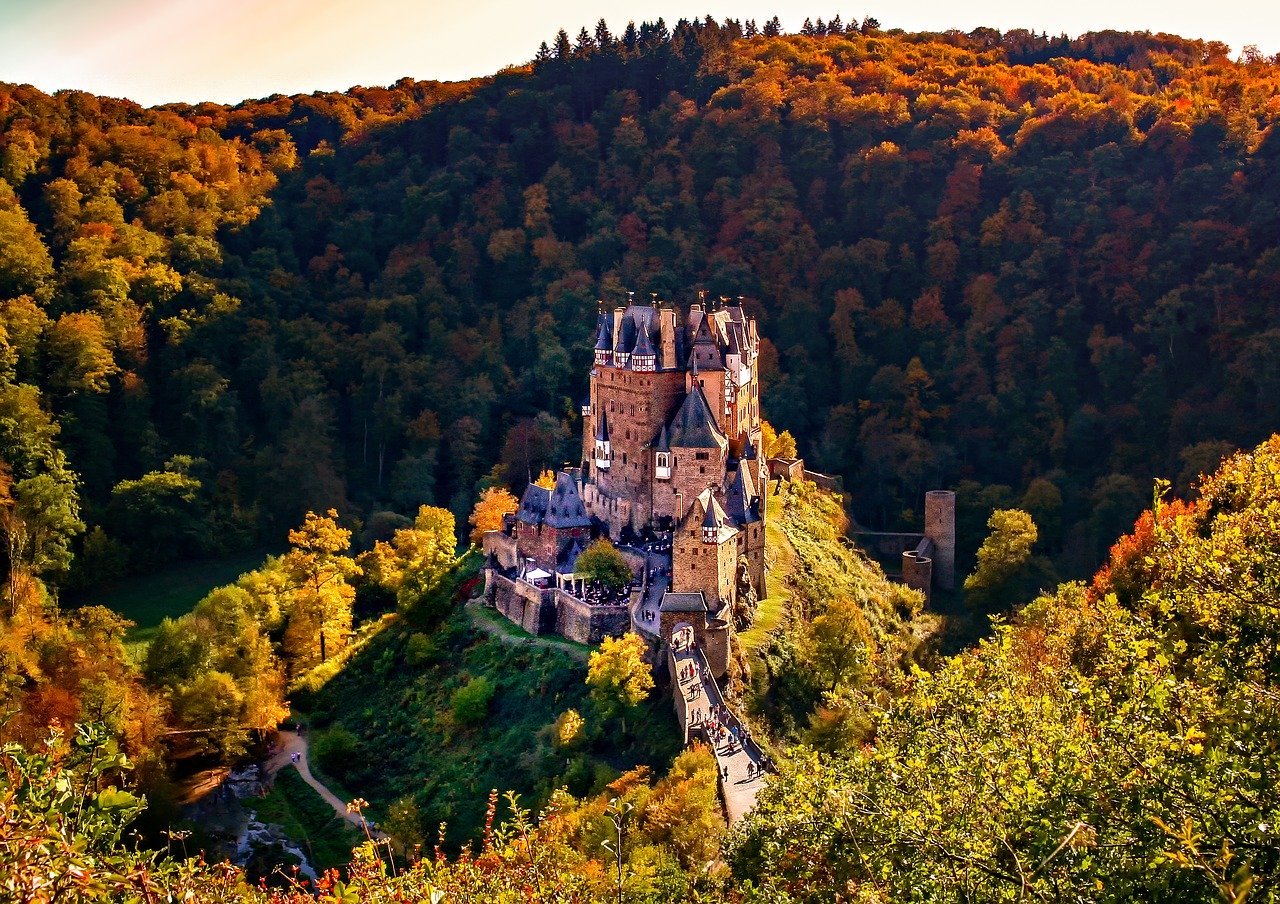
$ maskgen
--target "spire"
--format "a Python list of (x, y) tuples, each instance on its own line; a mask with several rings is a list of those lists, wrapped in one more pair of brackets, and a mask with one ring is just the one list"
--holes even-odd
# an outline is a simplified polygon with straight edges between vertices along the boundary
[(657, 452), (670, 452), (670, 440), (667, 426), (664, 422), (660, 430), (654, 449)]
[(611, 323), (611, 319), (602, 312), (598, 316), (597, 340), (595, 345), (595, 349), (608, 351), (612, 350), (612, 342), (610, 341)]
[(634, 350), (634, 355), (654, 355), (655, 353), (652, 343), (647, 330), (642, 327), (638, 332), (637, 341)]
[(596, 441), (607, 443), (609, 440), (609, 435), (607, 421), (607, 412), (602, 410), (599, 419), (595, 436)]
[(649, 335), (651, 319), (647, 322), (638, 323), (637, 338), (630, 361), (631, 367), (634, 371), (647, 372), (652, 372), (656, 370), (656, 353)]

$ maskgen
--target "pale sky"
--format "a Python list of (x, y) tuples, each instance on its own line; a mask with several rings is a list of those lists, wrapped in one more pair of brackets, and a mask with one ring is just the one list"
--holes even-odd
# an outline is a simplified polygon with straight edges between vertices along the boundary
[(68, 88), (130, 99), (149, 105), (173, 101), (234, 103), (247, 98), (390, 84), (400, 78), (455, 80), (490, 74), (507, 65), (524, 63), (563, 26), (571, 35), (604, 17), (616, 35), (630, 19), (639, 22), (664, 17), (669, 26), (682, 16), (766, 20), (778, 14), (786, 31), (797, 32), (805, 16), (828, 19), (838, 12), (845, 21), (873, 14), (887, 28), (937, 31), (988, 26), (1004, 30), (1022, 27), (1057, 35), (1105, 29), (1159, 31), (1226, 42), (1237, 55), (1244, 44), (1255, 44), (1268, 55), (1280, 52), (1280, 0), (1121, 2), (1113, 0), (1068, 0), (1039, 4), (1007, 0), (868, 0), (852, 5), (820, 0), (811, 7), (763, 0), (632, 0), (545, 0), (539, 4), (504, 0), (43, 0), (0, 0), (0, 82), (29, 83), (47, 92)]

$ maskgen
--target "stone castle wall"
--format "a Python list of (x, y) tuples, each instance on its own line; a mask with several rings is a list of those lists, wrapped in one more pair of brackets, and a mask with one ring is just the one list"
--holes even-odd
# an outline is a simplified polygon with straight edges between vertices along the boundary
[(515, 568), (520, 560), (516, 539), (498, 530), (485, 531), (482, 537), (482, 548), (485, 555), (493, 555), (502, 568), (506, 569)]
[(591, 606), (556, 588), (540, 589), (520, 580), (513, 580), (489, 570), (486, 574), (486, 595), (498, 612), (530, 634), (537, 635), (554, 632), (570, 640), (589, 645), (599, 644), (605, 637), (620, 636), (630, 629), (630, 611), (627, 605), (605, 606)]
[(630, 629), (630, 613), (627, 605), (613, 606), (591, 606), (558, 589), (553, 591), (556, 611), (555, 632), (570, 640), (589, 645), (599, 644), (604, 638), (620, 636)]
[[(652, 450), (647, 447), (678, 408), (683, 396), (684, 376), (680, 371), (634, 372), (607, 366), (594, 368), (591, 380), (592, 413), (584, 428), (584, 458), (588, 461), (591, 480), (598, 485), (604, 495), (631, 500), (632, 505), (619, 525), (638, 530), (649, 522), (652, 515), (650, 489), (654, 484), (654, 463)], [(610, 469), (599, 470), (594, 463), (594, 438), (596, 426), (602, 413), (607, 413), (612, 454)], [(616, 540), (617, 535), (610, 520), (611, 534)]]
[(534, 636), (543, 633), (548, 620), (550, 602), (546, 597), (547, 592), (520, 580), (514, 580), (490, 571), (487, 575), (487, 592), (496, 609), (510, 621)]
[(726, 621), (719, 619), (708, 619), (707, 628), (703, 631), (701, 646), (712, 673), (718, 679), (722, 678), (728, 671), (730, 659), (730, 639), (731, 629)]
[(955, 518), (956, 495), (954, 491), (934, 490), (925, 493), (925, 535), (934, 543), (933, 568), (934, 578), (939, 588), (952, 591), (955, 585), (955, 549), (956, 545)]
[(735, 598), (734, 585), (736, 578), (736, 558), (737, 544), (733, 542), (714, 544), (703, 543), (700, 529), (677, 531), (673, 542), (672, 592), (696, 592), (701, 591), (709, 609), (714, 613)]
[[(554, 571), (557, 559), (557, 553), (561, 543), (570, 539), (573, 535), (573, 529), (558, 529), (545, 525), (530, 525), (517, 520), (516, 527), (516, 538), (519, 549), (524, 551), (524, 555), (534, 559), (539, 566), (549, 571)], [(579, 536), (589, 533), (585, 530), (580, 530)], [(582, 536), (584, 543), (589, 538)]]
[(688, 704), (680, 687), (674, 655), (668, 649), (666, 657), (667, 669), (677, 719), (681, 729), (682, 741), (682, 746), (687, 746), (689, 739), (689, 721)]

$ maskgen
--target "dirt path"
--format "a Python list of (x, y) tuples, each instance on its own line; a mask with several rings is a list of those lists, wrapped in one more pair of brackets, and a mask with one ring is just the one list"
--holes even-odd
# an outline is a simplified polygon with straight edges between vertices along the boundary
[[(368, 823), (359, 812), (348, 812), (346, 803), (315, 778), (310, 769), (308, 758), (308, 744), (305, 738), (296, 732), (283, 730), (278, 732), (279, 741), (276, 752), (266, 763), (266, 771), (273, 777), (283, 768), (293, 765), (304, 781), (318, 793), (334, 810), (337, 815), (363, 831), (369, 831), (376, 840), (386, 836), (375, 828), (372, 823)], [(299, 757), (295, 763), (292, 756), (296, 752)]]

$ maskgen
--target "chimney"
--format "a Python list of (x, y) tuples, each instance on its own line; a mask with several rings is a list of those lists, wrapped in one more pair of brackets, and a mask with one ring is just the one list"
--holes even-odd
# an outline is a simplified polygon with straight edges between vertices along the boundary
[(659, 339), (661, 363), (664, 368), (672, 368), (677, 365), (676, 354), (675, 336), (676, 330), (674, 309), (667, 307), (659, 310)]
[(613, 331), (612, 336), (616, 348), (621, 336), (621, 325), (626, 308), (619, 306), (614, 308), (613, 325)]

